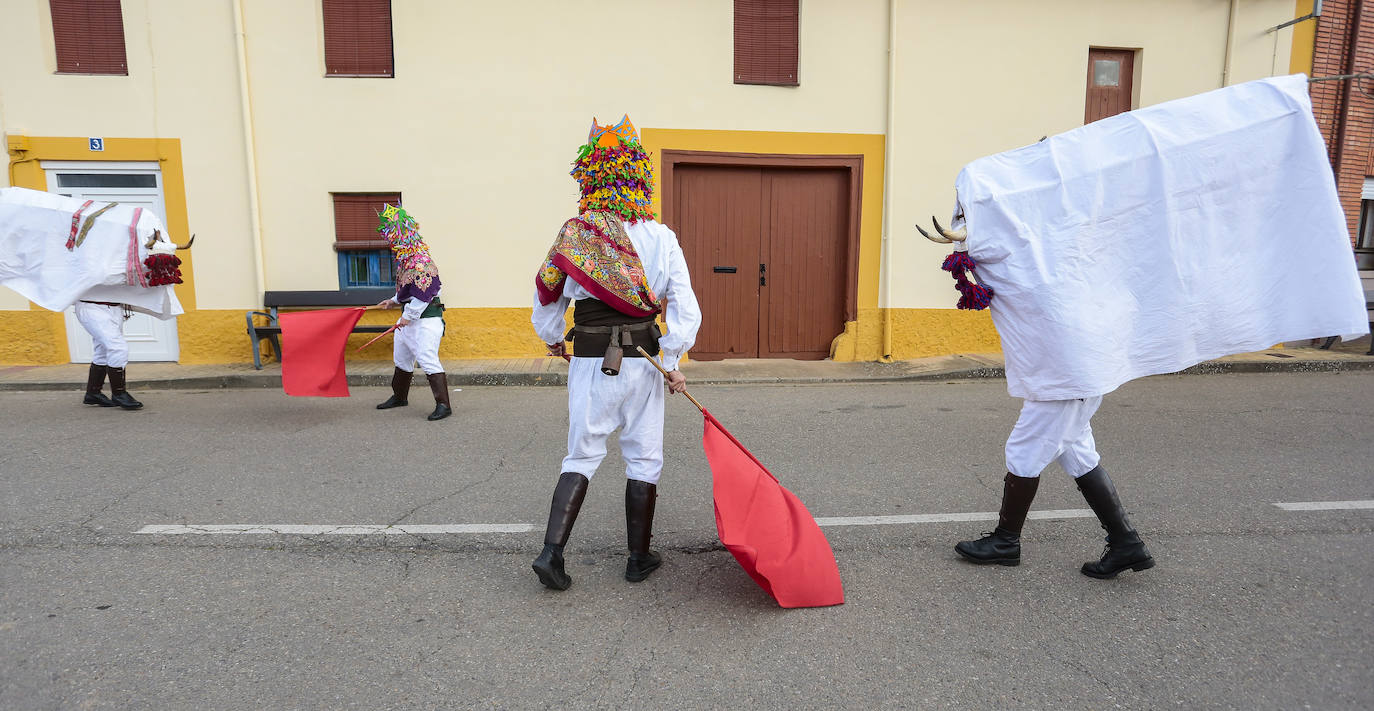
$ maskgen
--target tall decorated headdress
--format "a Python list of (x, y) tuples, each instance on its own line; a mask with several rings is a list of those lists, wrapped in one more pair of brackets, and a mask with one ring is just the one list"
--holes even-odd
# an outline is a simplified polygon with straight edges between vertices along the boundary
[(581, 186), (579, 213), (596, 210), (611, 212), (627, 222), (657, 219), (651, 208), (654, 178), (651, 160), (640, 144), (638, 133), (626, 114), (618, 124), (601, 126), (594, 117), (587, 143), (581, 146), (571, 174)]
[(437, 268), (419, 231), (418, 222), (399, 206), (388, 204), (380, 215), (378, 231), (389, 244), (396, 262), (396, 272), (395, 279), (399, 295), (403, 298), (416, 298), (421, 301), (430, 301), (438, 292), (441, 286)]

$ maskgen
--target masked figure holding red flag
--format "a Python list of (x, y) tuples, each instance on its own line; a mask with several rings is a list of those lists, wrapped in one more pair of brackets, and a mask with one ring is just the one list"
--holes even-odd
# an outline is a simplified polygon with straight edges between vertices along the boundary
[(408, 405), (408, 395), (417, 361), (426, 374), (437, 407), (427, 418), (431, 421), (443, 419), (451, 415), (451, 409), (446, 373), (439, 359), (439, 345), (446, 328), (442, 316), (444, 307), (439, 298), (441, 283), (437, 268), (418, 230), (418, 223), (399, 206), (387, 205), (380, 217), (379, 231), (391, 246), (396, 264), (397, 295), (378, 304), (381, 309), (400, 305), (404, 309), (398, 321), (394, 339), (394, 371), (391, 385), (393, 394), (376, 409), (387, 409)]
[[(659, 555), (649, 549), (658, 480), (662, 469), (665, 378), (636, 349), (637, 345), (658, 356), (669, 373), (665, 389), (680, 393), (687, 382), (676, 366), (695, 340), (701, 317), (683, 253), (672, 230), (655, 220), (650, 208), (653, 185), (652, 166), (627, 116), (615, 127), (594, 125), (571, 173), (581, 186), (580, 215), (565, 222), (537, 276), (532, 324), (552, 355), (565, 355), (565, 339), (573, 342), (568, 378), (569, 414), (568, 452), (553, 497), (543, 550), (532, 566), (544, 586), (563, 591), (572, 584), (564, 569), (563, 551), (591, 479), (606, 453), (606, 437), (620, 429), (619, 443), (626, 463), (626, 519), (629, 554), (625, 576), (631, 583), (644, 580), (662, 563)], [(570, 303), (574, 305), (574, 328), (564, 337), (565, 314)], [(654, 320), (661, 313), (669, 331), (662, 335)]]

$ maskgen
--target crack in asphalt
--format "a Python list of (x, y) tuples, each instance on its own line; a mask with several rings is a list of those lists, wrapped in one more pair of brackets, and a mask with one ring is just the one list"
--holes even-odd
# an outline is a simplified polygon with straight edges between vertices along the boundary
[(117, 495), (98, 509), (90, 514), (77, 525), (83, 528), (89, 528), (89, 524), (103, 513), (128, 498), (139, 492), (166, 480), (181, 475), (179, 471), (172, 471), (160, 477), (153, 479)]
[[(461, 495), (490, 482), (504, 470), (509, 455), (525, 453), (534, 441), (535, 437), (531, 435), (519, 447), (512, 451), (508, 450), (502, 454), (487, 476), (479, 481), (472, 482), (449, 493), (434, 497), (417, 505), (387, 524), (388, 527), (398, 525), (422, 509), (453, 497)], [(425, 543), (431, 542), (424, 535), (407, 531), (406, 535), (412, 536)]]

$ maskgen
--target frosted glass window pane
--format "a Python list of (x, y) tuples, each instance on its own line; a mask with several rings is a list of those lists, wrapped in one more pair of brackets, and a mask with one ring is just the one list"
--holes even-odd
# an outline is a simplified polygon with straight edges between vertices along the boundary
[(1119, 86), (1121, 66), (1120, 62), (1116, 60), (1094, 60), (1093, 74), (1095, 86)]
[(57, 183), (59, 188), (90, 187), (127, 188), (157, 188), (156, 176), (152, 174), (111, 174), (107, 173), (81, 174), (66, 173), (57, 175)]

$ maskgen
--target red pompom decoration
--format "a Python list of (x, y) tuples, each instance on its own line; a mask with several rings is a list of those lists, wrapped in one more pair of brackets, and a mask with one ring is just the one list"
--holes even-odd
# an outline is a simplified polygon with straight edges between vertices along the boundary
[(144, 260), (144, 264), (148, 269), (148, 286), (158, 286), (183, 283), (179, 268), (181, 261), (177, 256), (170, 254), (152, 254)]
[(954, 252), (946, 258), (942, 265), (942, 269), (951, 273), (955, 280), (955, 285), (961, 296), (957, 303), (957, 309), (974, 310), (981, 310), (988, 307), (994, 294), (992, 289), (976, 282), (976, 275), (972, 281), (968, 276), (975, 273), (976, 263), (966, 252)]

